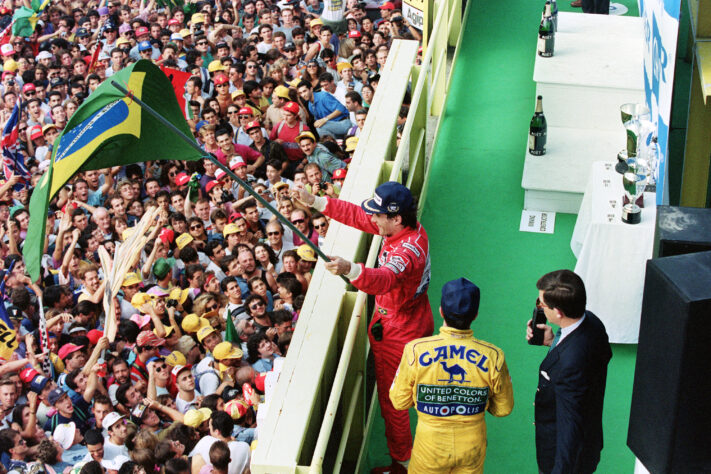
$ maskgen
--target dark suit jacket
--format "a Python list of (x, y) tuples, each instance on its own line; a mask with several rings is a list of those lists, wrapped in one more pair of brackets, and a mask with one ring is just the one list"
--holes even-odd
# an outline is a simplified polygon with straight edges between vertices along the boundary
[(582, 323), (549, 353), (540, 365), (538, 388), (535, 399), (536, 446), (538, 466), (541, 472), (561, 474), (566, 473), (591, 473), (595, 471), (603, 445), (602, 414), (608, 363), (612, 354), (604, 325), (592, 312), (586, 312), (586, 316)]

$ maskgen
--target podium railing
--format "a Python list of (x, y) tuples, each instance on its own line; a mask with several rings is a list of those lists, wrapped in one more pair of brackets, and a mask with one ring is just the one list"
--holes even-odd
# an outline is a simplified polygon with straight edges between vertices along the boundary
[[(326, 271), (319, 260), (314, 272), (278, 384), (268, 406), (260, 407), (259, 441), (252, 457), (251, 471), (255, 473), (358, 472), (364, 469), (362, 455), (366, 446), (376, 398), (373, 385), (366, 373), (369, 348), (366, 330), (372, 306), (367, 295), (354, 289)], [(415, 41), (395, 40), (392, 46), (344, 184), (339, 198), (358, 203), (371, 196), (378, 185), (389, 180), (404, 182), (419, 199), (420, 211), (424, 202), (429, 165), (426, 160), (428, 137), (435, 136), (449, 87), (448, 53), (461, 39), (461, 0), (445, 0), (431, 6), (435, 17), (421, 64), (415, 65), (419, 45)], [(323, 248), (326, 253), (374, 266), (382, 239), (332, 221)], [(396, 129), (398, 113), (408, 87), (411, 91), (411, 105), (399, 144)]]

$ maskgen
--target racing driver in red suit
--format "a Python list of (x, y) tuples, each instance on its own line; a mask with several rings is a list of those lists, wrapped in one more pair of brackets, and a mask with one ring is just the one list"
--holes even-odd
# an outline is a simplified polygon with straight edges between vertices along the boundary
[(393, 462), (390, 466), (373, 469), (374, 473), (404, 473), (411, 453), (412, 441), (408, 411), (397, 411), (389, 400), (389, 392), (405, 346), (410, 340), (433, 335), (433, 317), (427, 294), (430, 277), (430, 260), (427, 234), (416, 218), (416, 206), (410, 190), (398, 182), (387, 182), (376, 188), (374, 197), (366, 200), (359, 206), (343, 200), (314, 196), (303, 190), (295, 191), (294, 196), (305, 204), (344, 224), (372, 234), (378, 234), (384, 237), (377, 268), (368, 268), (335, 256), (324, 266), (333, 274), (346, 276), (356, 288), (375, 296), (376, 308), (369, 326), (368, 334), (374, 357), (378, 395), (385, 424), (387, 443)]

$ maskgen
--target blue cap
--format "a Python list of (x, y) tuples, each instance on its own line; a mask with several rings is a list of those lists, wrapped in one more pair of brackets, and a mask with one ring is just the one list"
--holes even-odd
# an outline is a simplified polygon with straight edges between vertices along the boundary
[(374, 197), (366, 200), (361, 204), (361, 208), (368, 214), (394, 214), (403, 213), (411, 210), (414, 204), (414, 199), (409, 189), (400, 183), (393, 181), (389, 181), (377, 187), (375, 191)]
[(87, 29), (85, 28), (78, 28), (75, 34), (76, 37), (79, 38), (88, 37), (89, 35), (89, 33)]
[(208, 122), (204, 120), (200, 120), (202, 121), (197, 122), (196, 127), (196, 132), (199, 132), (202, 127), (208, 124)]
[(68, 394), (65, 391), (60, 388), (55, 388), (49, 393), (48, 397), (48, 401), (50, 405), (53, 405), (58, 401), (64, 396)]
[(139, 52), (149, 50), (153, 49), (149, 41), (141, 41), (138, 45), (138, 50)]
[(478, 287), (470, 281), (464, 278), (460, 278), (448, 282), (443, 286), (440, 306), (443, 312), (448, 318), (457, 319), (473, 319), (478, 313), (480, 298), (480, 291)]
[(42, 375), (36, 375), (30, 383), (30, 390), (38, 394), (41, 393), (49, 381), (49, 379)]

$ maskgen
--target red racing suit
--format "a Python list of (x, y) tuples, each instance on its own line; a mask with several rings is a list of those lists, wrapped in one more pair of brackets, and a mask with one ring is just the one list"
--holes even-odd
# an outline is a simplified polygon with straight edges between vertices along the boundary
[[(391, 457), (396, 461), (405, 461), (411, 458), (412, 440), (408, 411), (395, 410), (389, 397), (389, 390), (400, 362), (405, 345), (411, 340), (432, 335), (433, 331), (433, 317), (427, 294), (430, 277), (430, 260), (427, 234), (419, 222), (416, 229), (406, 228), (396, 235), (385, 238), (378, 258), (379, 268), (367, 268), (361, 263), (361, 274), (350, 283), (367, 294), (375, 295), (376, 309), (369, 326), (368, 335), (374, 357), (378, 394), (385, 425), (387, 442)], [(371, 234), (379, 234), (378, 227), (370, 221), (370, 217), (357, 205), (345, 201), (329, 198), (324, 214), (344, 224)], [(375, 325), (382, 325), (382, 336), (376, 340), (372, 332)]]

